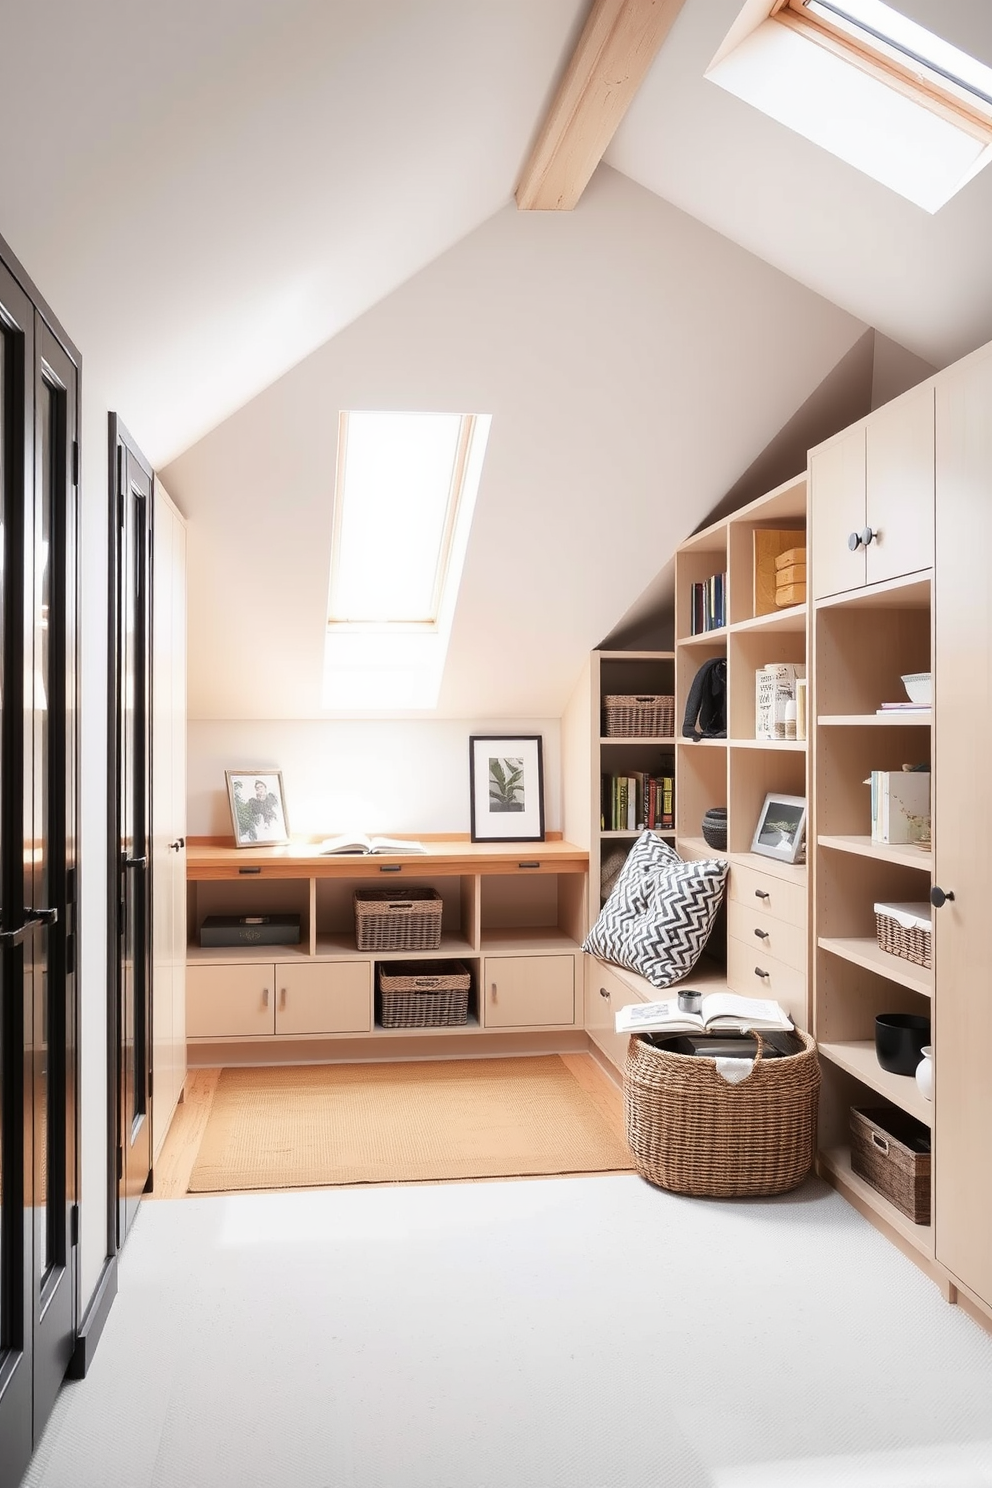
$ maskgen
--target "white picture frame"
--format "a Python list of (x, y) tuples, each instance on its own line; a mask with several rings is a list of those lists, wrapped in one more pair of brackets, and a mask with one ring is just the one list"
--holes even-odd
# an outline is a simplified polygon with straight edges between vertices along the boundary
[(751, 846), (751, 852), (791, 863), (798, 860), (804, 850), (807, 809), (806, 798), (775, 792), (767, 793), (759, 815)]
[(235, 847), (242, 848), (288, 845), (290, 841), (289, 828), (281, 769), (264, 768), (257, 770), (225, 770)]

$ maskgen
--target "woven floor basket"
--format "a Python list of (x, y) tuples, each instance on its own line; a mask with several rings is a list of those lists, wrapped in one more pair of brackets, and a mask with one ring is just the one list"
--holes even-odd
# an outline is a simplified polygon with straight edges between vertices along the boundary
[(931, 934), (916, 927), (903, 927), (892, 916), (876, 913), (877, 942), (880, 948), (889, 953), (929, 969), (932, 965), (931, 950)]
[(603, 698), (603, 731), (605, 737), (631, 737), (660, 738), (671, 737), (674, 733), (674, 695), (642, 695), (638, 696), (608, 695)]
[(397, 962), (392, 967), (379, 967), (380, 1019), (382, 1027), (433, 1027), (462, 1025), (466, 1023), (471, 976), (467, 968), (460, 962), (456, 961), (426, 961), (409, 965)]
[(670, 1191), (697, 1196), (734, 1197), (778, 1194), (797, 1187), (810, 1172), (814, 1159), (820, 1074), (814, 1040), (803, 1032), (804, 1052), (786, 1057), (755, 1061), (752, 1073), (737, 1086), (724, 1081), (712, 1059), (661, 1051), (636, 1035), (630, 1039), (624, 1079), (624, 1103), (627, 1138), (637, 1172), (653, 1183)]
[(437, 950), (441, 943), (443, 900), (434, 889), (414, 886), (402, 893), (392, 889), (364, 889), (355, 891), (353, 897), (357, 949), (365, 951), (400, 950)]

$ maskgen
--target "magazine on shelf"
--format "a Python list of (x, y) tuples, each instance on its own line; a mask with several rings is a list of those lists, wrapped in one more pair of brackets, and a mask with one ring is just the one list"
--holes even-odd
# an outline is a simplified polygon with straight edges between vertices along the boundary
[(671, 1033), (760, 1029), (791, 1030), (794, 1026), (790, 1017), (776, 1001), (750, 998), (731, 993), (712, 993), (702, 996), (700, 1013), (688, 1013), (680, 1009), (677, 998), (658, 1002), (627, 1005), (618, 1010), (615, 1017), (615, 1029), (617, 1033), (657, 1032), (664, 1031)]
[(326, 839), (319, 843), (317, 849), (318, 853), (325, 855), (342, 854), (382, 854), (399, 855), (407, 853), (426, 853), (426, 848), (419, 841), (393, 839), (381, 836), (370, 836), (360, 833), (354, 833)]

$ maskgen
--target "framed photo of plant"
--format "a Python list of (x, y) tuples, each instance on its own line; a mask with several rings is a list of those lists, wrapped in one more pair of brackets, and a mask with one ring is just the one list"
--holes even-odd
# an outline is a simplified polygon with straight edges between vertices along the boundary
[(794, 863), (801, 857), (804, 847), (807, 806), (805, 798), (777, 793), (768, 793), (760, 812), (751, 847), (752, 852)]
[(471, 841), (543, 841), (544, 835), (542, 736), (470, 736)]
[(290, 841), (281, 770), (268, 769), (254, 770), (225, 770), (236, 847), (286, 845)]

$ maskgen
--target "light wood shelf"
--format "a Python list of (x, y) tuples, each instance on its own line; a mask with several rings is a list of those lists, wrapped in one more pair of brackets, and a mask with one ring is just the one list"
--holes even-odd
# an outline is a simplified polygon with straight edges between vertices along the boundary
[(888, 844), (875, 842), (869, 836), (851, 835), (821, 835), (817, 839), (818, 846), (869, 858), (888, 863), (897, 863), (930, 873), (932, 866), (932, 852), (922, 850), (914, 844)]
[(652, 736), (634, 737), (606, 736), (602, 735), (599, 740), (601, 748), (640, 746), (671, 748), (678, 741), (675, 736), (663, 737)]
[(713, 848), (701, 837), (683, 837), (678, 839), (679, 848), (683, 856), (694, 858), (708, 857), (717, 860), (726, 860), (730, 857), (727, 851)]
[(733, 623), (729, 628), (732, 634), (749, 633), (805, 633), (807, 618), (807, 604), (799, 604), (768, 614), (753, 617)]
[(808, 881), (807, 865), (803, 863), (789, 863), (760, 854), (749, 852), (730, 853), (731, 864), (766, 874), (798, 885), (805, 889)]
[(819, 716), (816, 721), (819, 727), (879, 727), (883, 728), (898, 727), (930, 728), (932, 715), (930, 712), (924, 714), (900, 713), (881, 715), (877, 714), (835, 715)]
[(878, 1062), (873, 1040), (817, 1043), (821, 1055), (839, 1066), (881, 1096), (930, 1128), (932, 1117), (932, 1105), (922, 1097), (916, 1085), (914, 1076), (896, 1075), (882, 1069)]
[(761, 750), (775, 752), (805, 753), (807, 748), (807, 740), (775, 740), (740, 738), (733, 738), (727, 741), (730, 748), (735, 749)]
[(852, 1200), (859, 1209), (866, 1209), (877, 1216), (925, 1258), (932, 1261), (934, 1257), (934, 1243), (932, 1226), (916, 1224), (900, 1211), (875, 1189), (851, 1170), (850, 1150), (845, 1147), (832, 1147), (819, 1152), (819, 1161), (821, 1168), (838, 1189)]
[[(628, 830), (604, 830), (600, 832), (600, 837), (604, 840), (631, 841), (636, 840), (644, 829), (632, 829)], [(651, 830), (658, 836), (664, 839), (673, 839), (676, 835), (674, 829), (664, 829), (652, 828)]]
[(858, 937), (847, 938), (835, 937), (819, 937), (818, 944), (821, 948), (927, 997), (932, 997), (934, 983), (932, 970), (901, 959), (881, 949), (874, 939)]
[(709, 644), (727, 639), (727, 626), (722, 626), (691, 635), (679, 638), (678, 645), (682, 647), (690, 647)]

